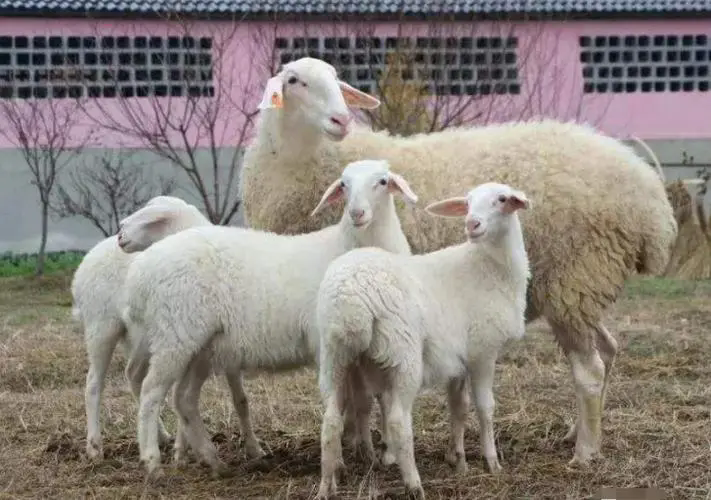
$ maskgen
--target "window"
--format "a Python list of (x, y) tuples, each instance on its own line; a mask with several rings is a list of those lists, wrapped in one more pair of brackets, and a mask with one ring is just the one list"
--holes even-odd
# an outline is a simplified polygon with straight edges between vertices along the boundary
[(411, 80), (418, 76), (430, 92), (439, 95), (466, 95), (519, 94), (520, 90), (516, 51), (518, 40), (514, 37), (423, 37), (407, 38), (385, 37), (299, 37), (289, 39), (280, 37), (274, 42), (281, 64), (306, 56), (320, 58), (337, 67), (341, 78), (364, 92), (375, 93), (378, 80), (386, 63), (386, 55), (397, 51), (402, 54), (407, 54), (413, 62), (412, 69), (404, 69), (401, 76), (405, 80)]
[(709, 74), (709, 62), (711, 58), (711, 37), (703, 34), (623, 35), (601, 36), (581, 36), (578, 41), (581, 48), (580, 58), (583, 67), (584, 93), (670, 92), (708, 92), (711, 81)]
[(96, 36), (0, 36), (0, 98), (70, 98), (87, 97), (100, 98), (159, 96), (157, 97), (214, 96), (212, 68), (212, 39), (204, 37)]

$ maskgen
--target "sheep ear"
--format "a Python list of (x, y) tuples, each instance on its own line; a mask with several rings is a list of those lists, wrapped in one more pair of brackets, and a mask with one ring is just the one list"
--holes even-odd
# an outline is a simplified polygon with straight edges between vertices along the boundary
[(282, 108), (283, 106), (283, 82), (281, 76), (278, 74), (267, 81), (262, 98), (257, 108), (261, 110), (263, 109)]
[(466, 197), (454, 197), (429, 204), (425, 209), (429, 214), (444, 217), (460, 217), (465, 216), (468, 212), (468, 201)]
[(324, 206), (333, 204), (335, 202), (343, 198), (344, 190), (341, 183), (341, 179), (340, 178), (335, 181), (327, 188), (318, 204), (312, 212), (311, 215), (312, 216), (316, 215)]
[(405, 179), (401, 176), (393, 172), (389, 172), (388, 186), (388, 190), (390, 193), (399, 192), (404, 198), (404, 199), (412, 204), (416, 204), (418, 200), (418, 196), (413, 192)]
[(158, 205), (149, 205), (122, 219), (119, 223), (119, 231), (127, 224), (137, 226), (148, 227), (153, 226), (153, 229), (166, 224), (172, 214), (171, 209)]
[(508, 197), (506, 202), (501, 209), (506, 213), (512, 213), (520, 209), (528, 209), (532, 206), (530, 201), (522, 191), (514, 190)]
[(349, 85), (349, 84), (338, 79), (338, 83), (347, 105), (354, 108), (373, 109), (377, 108), (380, 104), (380, 100)]

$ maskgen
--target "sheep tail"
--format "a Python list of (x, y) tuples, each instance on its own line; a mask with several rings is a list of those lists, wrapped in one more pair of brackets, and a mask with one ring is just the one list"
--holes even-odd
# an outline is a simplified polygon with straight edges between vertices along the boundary
[[(636, 268), (638, 273), (659, 276), (663, 274), (671, 257), (672, 250), (676, 242), (678, 228), (673, 209), (669, 205), (665, 211), (656, 210), (646, 215), (648, 227), (642, 239), (641, 249), (639, 249)], [(666, 197), (662, 200), (657, 200), (658, 204), (669, 203)]]
[(635, 136), (631, 136), (632, 140), (638, 143), (645, 151), (652, 161), (654, 167), (663, 183), (666, 183), (666, 179), (660, 162), (658, 158), (651, 148), (641, 139)]
[(330, 310), (336, 313), (320, 324), (326, 325), (321, 331), (321, 339), (319, 381), (322, 394), (326, 394), (337, 388), (345, 386), (348, 371), (361, 355), (369, 350), (373, 335), (373, 322), (372, 313), (364, 302), (355, 297), (351, 296), (347, 304), (342, 303)]

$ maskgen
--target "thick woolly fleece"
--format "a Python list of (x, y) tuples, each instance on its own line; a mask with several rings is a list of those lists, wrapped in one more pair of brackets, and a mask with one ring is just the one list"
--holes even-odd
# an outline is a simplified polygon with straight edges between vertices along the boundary
[[(136, 254), (128, 254), (121, 250), (115, 235), (101, 241), (88, 251), (75, 272), (71, 285), (73, 303), (72, 316), (82, 325), (89, 364), (86, 383), (87, 438), (87, 454), (93, 458), (101, 455), (101, 439), (99, 423), (99, 408), (106, 374), (116, 345), (120, 342), (128, 353), (131, 349), (125, 325), (121, 318), (120, 294), (128, 269)], [(153, 240), (147, 241), (147, 245), (165, 236), (186, 228), (210, 223), (195, 207), (178, 198), (159, 196), (148, 201), (144, 208), (158, 206), (165, 207), (170, 216), (162, 226), (163, 230), (153, 234)], [(137, 398), (139, 387), (131, 387)], [(140, 209), (132, 215), (140, 214), (146, 210)]]
[[(453, 428), (449, 454), (461, 469), (467, 468), (464, 453), (461, 407), (467, 400), (461, 382), (470, 374), (479, 416), (482, 452), (491, 469), (499, 468), (493, 436), (493, 378), (495, 361), (502, 346), (510, 339), (522, 338), (525, 331), (526, 288), (530, 273), (518, 216), (514, 214), (495, 220), (501, 227), (490, 227), (491, 238), (480, 243), (464, 243), (422, 255), (393, 255), (378, 249), (356, 249), (334, 260), (326, 271), (319, 290), (317, 302), (317, 324), (321, 337), (320, 386), (326, 405), (322, 433), (322, 497), (330, 486), (334, 462), (340, 461), (338, 443), (339, 418), (328, 408), (343, 397), (338, 395), (352, 370), (358, 369), (371, 388), (395, 404), (403, 404), (404, 415), (411, 415), (414, 396), (422, 386), (455, 384), (459, 389), (449, 394)], [(409, 431), (404, 433), (405, 442), (398, 442), (398, 431), (391, 438), (408, 489), (420, 488), (412, 451), (412, 437)]]
[[(283, 126), (283, 109), (264, 109), (260, 115), (257, 136), (246, 152), (241, 181), (246, 219), (251, 228), (296, 235), (323, 227), (337, 219), (337, 207), (327, 210), (317, 217), (308, 217), (310, 208), (317, 202), (323, 189), (346, 163), (362, 157), (386, 158), (394, 169), (408, 179), (424, 204), (456, 194), (464, 187), (491, 181), (524, 187), (537, 210), (520, 215), (531, 265), (532, 277), (526, 316), (529, 321), (544, 314), (553, 324), (563, 325), (566, 335), (557, 338), (564, 349), (587, 352), (593, 347), (594, 332), (606, 307), (615, 301), (627, 278), (636, 271), (660, 275), (664, 270), (678, 231), (664, 187), (656, 172), (624, 144), (582, 125), (546, 120), (447, 130), (425, 135), (394, 137), (357, 126), (342, 142), (334, 142), (320, 135), (295, 139)], [(414, 253), (427, 252), (464, 241), (461, 227), (456, 221), (436, 220), (420, 211), (406, 211), (398, 207), (404, 231)]]
[[(216, 226), (189, 229), (158, 242), (137, 256), (129, 270), (124, 291), (125, 308), (122, 315), (133, 331), (139, 332), (151, 358), (149, 372), (144, 382), (165, 390), (182, 376), (191, 360), (203, 349), (211, 346), (215, 365), (239, 371), (257, 369), (274, 371), (291, 369), (315, 362), (318, 358), (319, 339), (314, 324), (316, 292), (329, 261), (353, 248), (361, 246), (377, 246), (392, 252), (411, 253), (395, 211), (393, 195), (387, 193), (384, 202), (372, 207), (374, 211), (371, 223), (366, 228), (354, 228), (347, 211), (337, 224), (309, 234), (289, 236), (240, 228)], [(152, 437), (141, 444), (142, 459), (147, 452), (154, 459)], [(145, 411), (153, 413), (152, 401)], [(196, 449), (206, 449), (191, 443)]]

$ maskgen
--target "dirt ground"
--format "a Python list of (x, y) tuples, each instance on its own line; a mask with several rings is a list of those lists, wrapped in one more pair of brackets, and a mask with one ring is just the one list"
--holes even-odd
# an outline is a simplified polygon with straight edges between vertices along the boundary
[[(605, 459), (585, 469), (567, 468), (573, 449), (560, 441), (574, 415), (574, 397), (569, 369), (543, 322), (530, 325), (526, 339), (509, 347), (497, 366), (495, 430), (504, 471), (495, 477), (485, 472), (480, 454), (476, 420), (472, 411), (466, 438), (469, 473), (459, 478), (442, 459), (449, 429), (443, 391), (422, 393), (415, 411), (416, 459), (428, 498), (595, 498), (600, 488), (660, 488), (670, 498), (711, 498), (711, 284), (647, 279), (632, 281), (611, 314), (607, 325), (616, 333), (622, 349), (613, 373), (603, 422)], [(123, 381), (123, 354), (117, 349), (106, 390), (102, 414), (105, 460), (95, 464), (85, 458), (84, 380), (87, 367), (81, 335), (70, 320), (69, 275), (59, 275), (43, 279), (9, 278), (0, 280), (0, 498), (139, 498), (308, 498), (314, 494), (319, 480), (319, 406), (315, 372), (308, 370), (275, 376), (252, 377), (246, 382), (256, 431), (272, 453), (264, 459), (248, 461), (241, 451), (238, 428), (224, 380), (214, 379), (206, 384), (201, 403), (202, 413), (222, 456), (232, 467), (232, 476), (216, 478), (194, 461), (178, 470), (169, 463), (169, 453), (164, 453), (166, 477), (157, 483), (146, 483), (138, 459), (135, 420), (137, 407)], [(396, 467), (380, 470), (355, 463), (346, 451), (347, 470), (341, 481), (341, 498), (397, 498), (403, 492)], [(174, 430), (173, 414), (167, 407), (163, 414), (170, 431)]]

